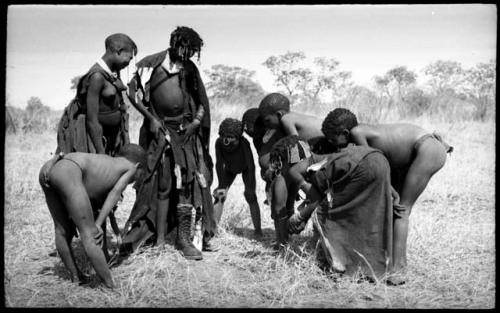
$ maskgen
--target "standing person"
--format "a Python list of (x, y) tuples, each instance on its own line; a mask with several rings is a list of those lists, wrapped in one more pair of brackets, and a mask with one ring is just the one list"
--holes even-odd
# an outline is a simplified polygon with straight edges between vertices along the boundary
[[(177, 224), (177, 235), (176, 246), (185, 258), (199, 260), (203, 258), (200, 249), (210, 252), (213, 248), (208, 241), (215, 233), (215, 226), (210, 188), (212, 181), (212, 161), (208, 152), (210, 129), (210, 110), (205, 88), (196, 65), (190, 59), (196, 54), (200, 56), (203, 41), (197, 32), (190, 28), (182, 26), (175, 29), (171, 34), (169, 48), (163, 51), (146, 57), (137, 63), (137, 71), (130, 85), (131, 98), (139, 100), (138, 106), (146, 109), (155, 118), (145, 121), (140, 130), (139, 143), (148, 152), (148, 175), (143, 184), (138, 187), (136, 202), (126, 225), (126, 233), (123, 239), (124, 252), (135, 250), (141, 243), (155, 235), (155, 245), (162, 247), (165, 243), (165, 235)], [(193, 214), (198, 224), (201, 218), (203, 231), (203, 245), (197, 249), (192, 241), (192, 218)]]
[(262, 237), (260, 209), (257, 199), (256, 192), (255, 166), (252, 151), (249, 143), (243, 135), (243, 125), (241, 121), (233, 118), (226, 118), (221, 123), (219, 127), (219, 138), (215, 141), (216, 164), (216, 171), (218, 179), (218, 186), (214, 191), (214, 208), (216, 220), (219, 224), (222, 213), (222, 209), (229, 189), (237, 175), (241, 173), (244, 186), (244, 197), (249, 206), (252, 221), (254, 228), (254, 234), (256, 238)]
[(56, 153), (63, 152), (63, 153), (80, 152), (107, 154), (113, 156), (122, 145), (129, 143), (128, 124), (128, 115), (122, 94), (126, 89), (119, 75), (120, 70), (126, 67), (137, 52), (137, 47), (133, 40), (125, 34), (117, 33), (107, 37), (105, 41), (105, 54), (78, 80), (76, 97), (65, 109), (58, 126), (57, 141), (58, 145)]

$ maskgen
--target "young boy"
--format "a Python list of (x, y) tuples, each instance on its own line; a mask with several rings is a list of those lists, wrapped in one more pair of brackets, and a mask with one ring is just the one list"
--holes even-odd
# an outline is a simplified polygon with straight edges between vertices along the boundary
[(259, 165), (261, 169), (261, 176), (266, 182), (265, 174), (269, 166), (269, 155), (274, 144), (280, 139), (286, 136), (281, 128), (271, 129), (265, 127), (262, 118), (260, 117), (258, 108), (253, 108), (246, 110), (242, 117), (242, 121), (244, 130), (253, 140), (253, 144), (259, 157)]
[(241, 173), (245, 188), (244, 192), (244, 196), (250, 208), (251, 217), (254, 227), (254, 233), (256, 237), (262, 237), (260, 210), (255, 191), (256, 187), (254, 158), (249, 143), (243, 136), (243, 125), (239, 120), (231, 118), (226, 118), (221, 123), (219, 127), (219, 138), (215, 141), (216, 164), (216, 170), (219, 184), (214, 193), (215, 202), (214, 203), (214, 213), (218, 224), (222, 213), (222, 208), (226, 198), (227, 192), (237, 175)]
[(290, 103), (288, 98), (278, 93), (272, 93), (264, 97), (259, 106), (259, 113), (263, 120), (265, 126), (272, 129), (281, 128), (286, 135), (297, 135), (300, 140), (307, 142), (309, 139), (324, 135), (321, 131), (321, 119), (318, 119), (317, 117), (290, 111)]
[[(112, 209), (116, 205), (127, 185), (141, 178), (146, 161), (146, 153), (140, 146), (133, 144), (127, 144), (122, 147), (116, 157), (100, 154), (78, 153), (60, 154), (45, 163), (40, 171), (39, 181), (45, 195), (47, 204), (55, 226), (55, 241), (57, 250), (65, 266), (71, 273), (71, 280), (85, 283), (85, 277), (76, 265), (71, 247), (72, 238), (77, 235), (76, 228), (80, 235), (84, 249), (92, 264), (97, 274), (103, 281), (106, 287), (113, 288), (114, 284), (103, 252), (99, 247), (104, 239), (101, 226)], [(97, 217), (94, 222), (94, 217), (98, 212)]]
[(409, 124), (381, 124), (377, 125), (359, 124), (355, 115), (347, 109), (339, 108), (330, 112), (325, 119), (322, 126), (322, 130), (328, 140), (335, 146), (344, 145), (350, 142), (360, 145), (373, 147), (382, 151), (388, 160), (391, 168), (391, 183), (400, 197), (399, 204), (395, 203), (394, 236), (394, 250), (395, 270), (400, 270), (406, 266), (406, 246), (408, 231), (409, 217), (412, 207), (427, 185), (431, 177), (444, 166), (446, 159), (446, 154), (454, 149), (443, 141), (439, 135), (435, 133), (431, 134), (420, 127)]
[(271, 216), (274, 221), (276, 233), (276, 244), (274, 248), (278, 250), (287, 244), (288, 240), (288, 219), (294, 212), (294, 206), (299, 185), (294, 182), (289, 172), (290, 168), (302, 160), (311, 156), (308, 146), (295, 135), (291, 135), (282, 138), (274, 144), (273, 148), (270, 154), (270, 162), (269, 171), (272, 176), (272, 181), (270, 186), (271, 194)]

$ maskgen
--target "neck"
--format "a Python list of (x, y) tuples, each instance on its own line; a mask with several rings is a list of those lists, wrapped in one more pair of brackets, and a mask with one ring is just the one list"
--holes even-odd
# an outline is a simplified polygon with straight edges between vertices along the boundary
[(118, 69), (114, 68), (114, 64), (111, 61), (111, 56), (107, 53), (103, 55), (102, 60), (105, 62), (109, 69), (113, 72), (117, 72), (117, 70)]

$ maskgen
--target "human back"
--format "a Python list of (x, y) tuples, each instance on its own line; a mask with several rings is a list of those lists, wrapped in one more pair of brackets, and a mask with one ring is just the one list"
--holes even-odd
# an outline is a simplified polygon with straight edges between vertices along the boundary
[[(89, 199), (93, 202), (102, 202), (106, 197), (109, 192), (115, 185), (118, 180), (124, 173), (133, 168), (135, 164), (123, 157), (113, 157), (102, 154), (93, 154), (76, 152), (64, 155), (64, 159), (69, 159), (79, 165), (82, 173), (82, 182), (87, 192)], [(57, 164), (55, 164), (53, 170), (55, 170), (57, 176)]]
[(291, 111), (282, 116), (281, 121), (282, 126), (284, 130), (287, 135), (298, 135), (300, 140), (307, 141), (315, 137), (322, 136), (324, 135), (321, 131), (321, 124), (322, 120), (314, 116)]
[(414, 147), (417, 141), (423, 136), (429, 132), (418, 126), (406, 123), (396, 123), (392, 124), (361, 124), (351, 129), (351, 141), (357, 144), (366, 144), (371, 147), (381, 150), (389, 161), (391, 167), (400, 168), (408, 167), (411, 163), (414, 156)]

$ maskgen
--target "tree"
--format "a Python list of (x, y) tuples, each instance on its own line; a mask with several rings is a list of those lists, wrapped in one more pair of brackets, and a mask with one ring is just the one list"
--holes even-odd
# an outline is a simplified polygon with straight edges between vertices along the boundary
[(423, 71), (426, 75), (430, 76), (428, 83), (433, 89), (436, 94), (443, 94), (446, 90), (451, 89), (455, 90), (455, 88), (461, 84), (463, 80), (464, 71), (460, 63), (452, 61), (447, 61), (439, 60), (432, 63), (425, 67)]
[(300, 86), (304, 96), (306, 98), (313, 104), (317, 104), (319, 102), (321, 94), (327, 91), (332, 91), (333, 97), (336, 98), (341, 97), (346, 95), (346, 91), (352, 86), (352, 82), (350, 80), (351, 76), (351, 72), (338, 71), (339, 62), (334, 59), (328, 59), (324, 57), (318, 57), (313, 60), (313, 71), (309, 70), (304, 70), (303, 81)]
[(26, 114), (24, 118), (23, 117), (24, 123), (23, 129), (25, 132), (32, 131), (42, 131), (50, 128), (50, 108), (43, 105), (42, 101), (37, 97), (30, 97), (28, 101), (27, 100), (27, 105), (25, 110)]
[(210, 70), (206, 70), (205, 72), (208, 77), (208, 81), (205, 83), (210, 97), (217, 99), (222, 99), (227, 100), (231, 99), (242, 98), (248, 101), (263, 97), (264, 91), (262, 87), (252, 79), (255, 74), (255, 71), (251, 71), (240, 67), (236, 67), (219, 64), (212, 66)]
[(303, 88), (304, 80), (308, 78), (311, 74), (310, 70), (299, 67), (300, 63), (306, 59), (304, 52), (288, 52), (282, 55), (269, 57), (263, 64), (265, 66), (270, 70), (274, 77), (276, 85), (284, 87), (290, 98), (293, 98), (297, 90)]
[(491, 60), (487, 63), (479, 63), (472, 68), (465, 71), (465, 76), (463, 88), (463, 92), (471, 99), (476, 107), (475, 118), (481, 120), (485, 120), (489, 111), (494, 111), (495, 107), (496, 87), (496, 60)]
[(417, 76), (414, 72), (407, 69), (406, 66), (400, 66), (389, 69), (383, 77), (375, 76), (375, 81), (377, 86), (392, 99), (396, 92), (400, 100), (404, 101), (405, 93), (407, 88), (416, 82), (416, 78)]

